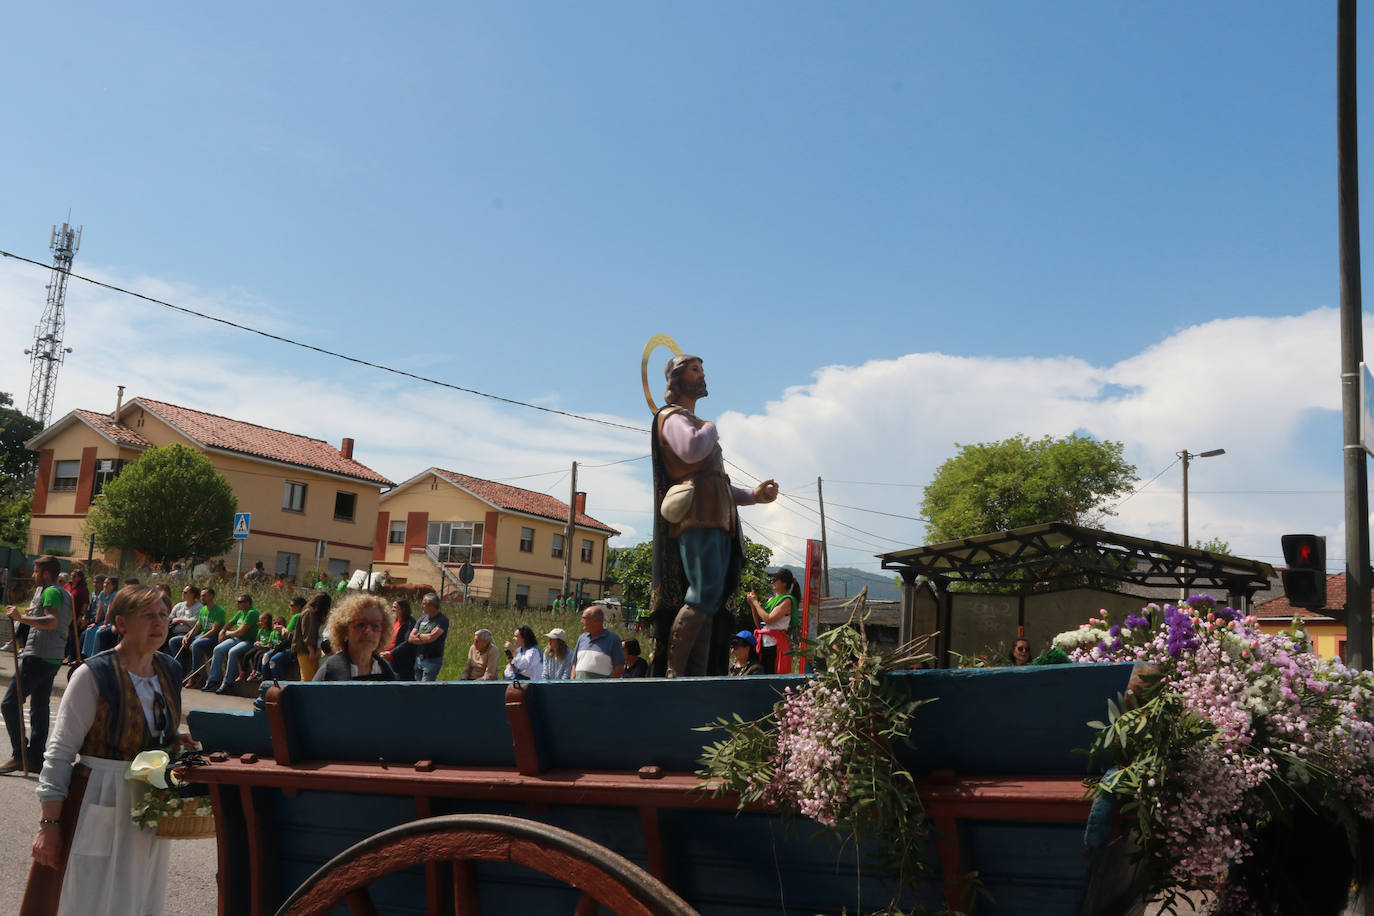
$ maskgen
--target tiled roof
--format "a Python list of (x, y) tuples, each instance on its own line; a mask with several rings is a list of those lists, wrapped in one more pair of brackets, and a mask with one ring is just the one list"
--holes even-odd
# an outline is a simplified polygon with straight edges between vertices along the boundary
[(1281, 619), (1289, 620), (1295, 615), (1303, 619), (1328, 618), (1344, 619), (1346, 603), (1346, 576), (1343, 572), (1327, 576), (1327, 594), (1326, 605), (1323, 609), (1316, 611), (1292, 607), (1285, 595), (1257, 605), (1254, 613), (1258, 618)]
[(82, 409), (73, 411), (84, 421), (101, 433), (120, 445), (135, 448), (149, 448), (153, 445), (140, 434), (134, 430), (115, 423), (108, 414)]
[(391, 487), (393, 482), (353, 459), (345, 458), (339, 450), (328, 442), (145, 398), (135, 398), (124, 406), (125, 411), (136, 404), (145, 408), (204, 446), (236, 452), (298, 466), (332, 473)]
[[(469, 491), (480, 498), (503, 509), (517, 511), (558, 521), (566, 521), (568, 514), (568, 504), (550, 495), (437, 468), (431, 468), (432, 472)], [(576, 518), (578, 525), (603, 531), (613, 535), (620, 535), (619, 531), (583, 513), (579, 513)]]

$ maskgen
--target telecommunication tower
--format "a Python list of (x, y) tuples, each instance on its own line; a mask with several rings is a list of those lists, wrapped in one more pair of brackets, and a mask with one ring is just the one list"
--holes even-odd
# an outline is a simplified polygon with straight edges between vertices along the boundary
[(71, 348), (63, 346), (65, 323), (64, 301), (68, 277), (75, 253), (79, 248), (83, 227), (74, 228), (65, 222), (60, 230), (54, 225), (50, 239), (50, 247), (53, 251), (53, 263), (44, 312), (36, 330), (33, 347), (23, 352), (31, 358), (31, 376), (26, 413), (47, 427), (51, 416), (58, 373), (66, 355), (72, 352)]

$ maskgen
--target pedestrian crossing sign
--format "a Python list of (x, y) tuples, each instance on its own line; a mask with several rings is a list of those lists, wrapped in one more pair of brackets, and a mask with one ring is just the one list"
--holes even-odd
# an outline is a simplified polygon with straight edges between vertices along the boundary
[(233, 530), (233, 538), (242, 540), (249, 537), (251, 513), (244, 512), (235, 514)]

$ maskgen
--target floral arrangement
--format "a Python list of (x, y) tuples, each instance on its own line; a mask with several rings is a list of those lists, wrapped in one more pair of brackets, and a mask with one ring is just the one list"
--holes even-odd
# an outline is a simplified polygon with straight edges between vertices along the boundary
[(183, 797), (181, 788), (185, 784), (172, 773), (170, 754), (161, 750), (142, 751), (131, 763), (126, 778), (133, 783), (133, 803), (131, 807), (131, 819), (138, 826), (147, 829), (156, 829), (164, 818), (183, 816), (208, 816), (214, 813), (207, 795)]
[[(880, 679), (884, 671), (910, 667), (930, 657), (924, 650), (929, 636), (911, 642), (883, 657), (871, 653), (862, 626), (847, 625), (828, 631), (807, 644), (806, 656), (821, 674), (798, 687), (788, 687), (770, 714), (753, 721), (723, 718), (698, 730), (727, 732), (726, 739), (704, 746), (700, 774), (713, 794), (738, 793), (740, 808), (763, 802), (785, 815), (800, 815), (833, 830), (838, 838), (856, 843), (884, 843), (882, 859), (899, 881), (898, 890), (929, 878), (922, 851), (928, 830), (914, 778), (896, 759), (894, 746), (909, 739), (913, 712), (922, 703), (894, 694)], [(883, 912), (895, 912), (895, 901)]]
[[(1148, 665), (1129, 696), (1109, 705), (1109, 721), (1088, 723), (1099, 731), (1090, 750), (1113, 767), (1094, 787), (1096, 793), (1119, 800), (1144, 857), (1149, 892), (1172, 906), (1178, 888), (1210, 888), (1218, 892), (1216, 913), (1340, 912), (1351, 881), (1364, 872), (1374, 810), (1374, 676), (1317, 656), (1298, 622), (1280, 634), (1261, 633), (1255, 620), (1200, 594), (1176, 606), (1151, 604), (1115, 623), (1106, 612), (1053, 640), (1074, 662), (1136, 662)], [(1303, 902), (1298, 910), (1283, 901), (1290, 889)], [(1313, 902), (1325, 892), (1334, 910)], [(1305, 852), (1316, 860), (1306, 869), (1299, 860)], [(1303, 888), (1286, 888), (1297, 879)]]

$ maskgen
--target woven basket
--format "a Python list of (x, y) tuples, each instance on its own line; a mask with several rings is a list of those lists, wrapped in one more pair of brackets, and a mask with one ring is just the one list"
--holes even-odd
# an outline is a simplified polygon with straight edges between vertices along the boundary
[(216, 835), (214, 814), (198, 815), (188, 811), (163, 817), (158, 823), (156, 836), (163, 839), (200, 839), (211, 838)]

